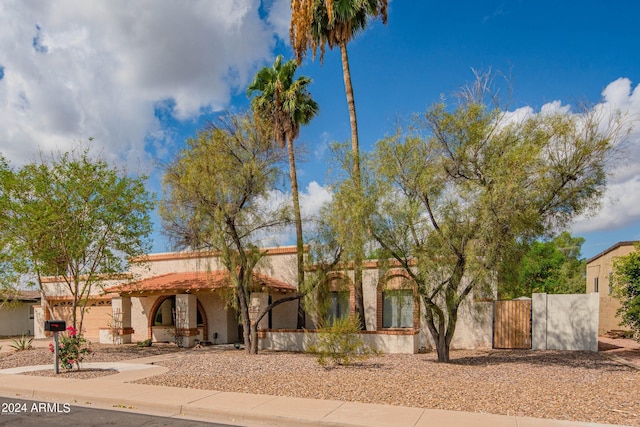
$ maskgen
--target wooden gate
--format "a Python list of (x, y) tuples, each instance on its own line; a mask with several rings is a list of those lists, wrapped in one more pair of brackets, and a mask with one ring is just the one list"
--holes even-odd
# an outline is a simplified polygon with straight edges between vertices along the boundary
[(498, 349), (531, 349), (531, 300), (510, 300), (508, 301), (494, 301), (493, 342), (493, 348)]

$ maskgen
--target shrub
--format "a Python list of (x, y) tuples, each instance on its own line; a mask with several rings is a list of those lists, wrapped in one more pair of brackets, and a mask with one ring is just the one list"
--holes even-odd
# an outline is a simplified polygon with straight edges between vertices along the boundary
[(10, 347), (14, 349), (16, 351), (20, 351), (29, 350), (33, 348), (32, 344), (33, 338), (29, 338), (25, 335), (23, 335), (19, 338), (17, 338), (12, 340), (12, 344), (10, 344)]
[[(73, 369), (74, 363), (79, 371), (80, 368), (80, 364), (87, 355), (92, 355), (94, 354), (90, 346), (92, 344), (79, 334), (78, 332), (72, 325), (66, 328), (66, 334), (60, 334), (58, 352), (58, 357), (62, 365), (66, 369)], [(51, 352), (54, 352), (54, 344), (50, 343), (49, 348)]]
[(621, 325), (629, 327), (633, 332), (633, 339), (640, 342), (640, 245), (636, 244), (636, 250), (627, 255), (616, 258), (613, 263), (613, 275), (611, 279), (613, 287), (613, 293), (620, 301), (621, 305), (617, 313), (622, 319)]
[(335, 365), (349, 365), (356, 360), (366, 360), (371, 354), (379, 354), (372, 347), (365, 345), (360, 334), (361, 331), (359, 318), (357, 317), (347, 317), (335, 319), (328, 327), (321, 327), (316, 334), (316, 343), (308, 346), (306, 351), (316, 355), (318, 362), (321, 366), (327, 366), (329, 360)]
[(137, 346), (140, 347), (151, 347), (152, 345), (152, 339), (148, 339), (146, 340), (137, 342)]

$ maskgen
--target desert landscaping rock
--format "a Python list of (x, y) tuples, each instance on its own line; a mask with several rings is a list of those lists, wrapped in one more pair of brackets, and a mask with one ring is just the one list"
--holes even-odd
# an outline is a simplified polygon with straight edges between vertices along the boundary
[(144, 379), (138, 383), (320, 399), (327, 399), (510, 415), (632, 425), (640, 425), (640, 373), (595, 353), (582, 352), (524, 351), (454, 351), (451, 364), (437, 364), (435, 354), (393, 355), (372, 358), (356, 365), (345, 367), (321, 368), (312, 355), (264, 352), (256, 356), (231, 351), (220, 353), (205, 352), (189, 354), (178, 360), (158, 362), (170, 369), (166, 374)]
[[(217, 351), (211, 348), (185, 350), (168, 345), (145, 348), (130, 346), (96, 346), (96, 354), (86, 362), (119, 361), (168, 353), (166, 360), (159, 360), (154, 363), (169, 368), (168, 373), (136, 381), (144, 384), (310, 398), (385, 404), (555, 419), (640, 426), (640, 371), (628, 367), (597, 353), (585, 352), (465, 350), (452, 352), (452, 364), (438, 364), (434, 353), (374, 357), (352, 366), (320, 367), (314, 357), (308, 354), (264, 352), (252, 357), (239, 350)], [(46, 349), (36, 349), (1, 356), (0, 368), (51, 363), (51, 353)]]

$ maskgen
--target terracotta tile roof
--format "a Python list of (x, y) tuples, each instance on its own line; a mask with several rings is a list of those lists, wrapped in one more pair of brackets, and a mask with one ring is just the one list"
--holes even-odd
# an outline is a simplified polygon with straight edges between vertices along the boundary
[[(219, 289), (224, 287), (231, 286), (231, 280), (227, 271), (219, 271), (207, 272), (201, 271), (197, 272), (170, 273), (144, 279), (139, 281), (113, 286), (105, 289), (105, 292), (116, 292), (121, 294), (142, 293), (158, 291), (172, 291), (187, 292), (203, 290)], [(295, 292), (297, 288), (284, 282), (259, 273), (254, 273), (254, 283), (258, 286), (265, 286), (271, 290), (283, 292)]]

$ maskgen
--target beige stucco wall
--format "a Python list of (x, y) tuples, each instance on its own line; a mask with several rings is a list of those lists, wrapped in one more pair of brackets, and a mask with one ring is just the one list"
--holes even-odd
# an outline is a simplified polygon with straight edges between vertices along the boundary
[[(143, 263), (135, 263), (131, 265), (131, 272), (136, 280), (171, 273), (198, 271), (206, 271), (225, 270), (224, 266), (217, 257), (207, 256), (196, 257), (181, 253), (168, 253), (164, 254), (153, 254), (149, 256), (147, 261)], [(281, 248), (283, 253), (268, 254), (258, 263), (256, 271), (290, 284), (295, 286), (296, 280), (296, 260), (295, 253), (287, 248)]]
[[(492, 326), (493, 306), (493, 302), (481, 302), (473, 301), (470, 297), (462, 303), (458, 313), (458, 318), (454, 335), (451, 345), (451, 349), (463, 349), (490, 348), (492, 344)], [(421, 316), (421, 326), (419, 338), (419, 347), (429, 349), (435, 349), (435, 343), (429, 330), (424, 316)], [(421, 312), (422, 314), (424, 309), (422, 305)]]
[[(260, 350), (295, 351), (304, 351), (312, 344), (316, 343), (318, 334), (313, 331), (308, 332), (302, 331), (269, 331), (264, 333), (264, 337), (260, 339)], [(418, 338), (417, 334), (393, 334), (361, 333), (360, 336), (364, 345), (369, 346), (382, 352), (391, 354), (396, 353), (413, 354), (418, 351)]]
[[(491, 346), (491, 316), (490, 303), (476, 303), (470, 296), (461, 308), (452, 348), (470, 348)], [(197, 339), (214, 342), (213, 336), (217, 333), (216, 344), (233, 343), (239, 341), (237, 313), (226, 305), (224, 299), (217, 291), (199, 290), (193, 292), (204, 308), (208, 326), (208, 337), (202, 336), (202, 329)], [(145, 264), (133, 264), (130, 271), (133, 280), (179, 272), (217, 270), (224, 269), (218, 259), (210, 257), (195, 258), (186, 254), (153, 254)], [(433, 343), (423, 317), (424, 309), (419, 312), (420, 323), (414, 333), (393, 333), (363, 334), (365, 341), (374, 344), (385, 352), (416, 352), (420, 347), (433, 348)], [(294, 248), (279, 248), (271, 251), (259, 264), (257, 271), (292, 285), (296, 284), (296, 258)], [(134, 331), (131, 337), (133, 342), (146, 340), (149, 336), (148, 317), (153, 315), (152, 310), (158, 299), (169, 293), (131, 297), (131, 326)], [(363, 294), (365, 309), (365, 321), (368, 331), (375, 331), (377, 324), (377, 308), (378, 286), (385, 272), (373, 267), (371, 262), (363, 272)], [(275, 308), (272, 315), (272, 328), (292, 330), (296, 327), (298, 301), (289, 301)], [(303, 346), (302, 333), (273, 332), (270, 338), (262, 344), (271, 349), (281, 344)], [(160, 341), (172, 341), (172, 328), (153, 328), (153, 338)], [(65, 295), (69, 293), (59, 284), (48, 283), (54, 294)], [(271, 300), (283, 298), (290, 294), (274, 293)], [(353, 281), (353, 271), (339, 271)], [(108, 285), (121, 284), (125, 279), (110, 281)], [(307, 316), (307, 327), (312, 329), (311, 316)], [(264, 317), (261, 326), (267, 328), (268, 317)], [(267, 300), (266, 294), (259, 302), (265, 304)]]
[(613, 247), (607, 250), (590, 260), (587, 265), (586, 293), (595, 293), (595, 279), (598, 278), (599, 310), (598, 334), (602, 335), (611, 330), (629, 329), (620, 325), (620, 318), (616, 315), (617, 311), (620, 307), (619, 301), (610, 294), (610, 276), (612, 273), (612, 266), (615, 258), (629, 254), (635, 250), (632, 242), (624, 242)]

